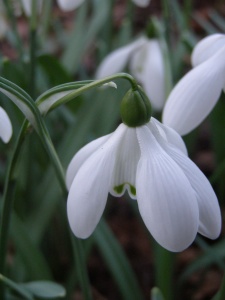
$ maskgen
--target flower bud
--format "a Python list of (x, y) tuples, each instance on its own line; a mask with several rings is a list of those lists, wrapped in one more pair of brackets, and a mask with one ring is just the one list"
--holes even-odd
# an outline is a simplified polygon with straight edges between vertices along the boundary
[(136, 127), (141, 126), (149, 122), (151, 115), (151, 106), (150, 102), (148, 98), (140, 86), (137, 87), (139, 88), (135, 90), (131, 89), (127, 92), (122, 100), (120, 110), (121, 116), (123, 123), (127, 125), (129, 127)]

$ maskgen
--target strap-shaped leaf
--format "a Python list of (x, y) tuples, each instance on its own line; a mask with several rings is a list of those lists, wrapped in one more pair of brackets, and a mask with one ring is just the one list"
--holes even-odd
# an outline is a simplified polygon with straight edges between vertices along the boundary
[(35, 128), (38, 128), (36, 120), (36, 115), (37, 109), (31, 97), (22, 89), (15, 84), (1, 77), (0, 78), (0, 92), (7, 96), (10, 100), (14, 102), (24, 115)]
[(64, 297), (66, 294), (64, 287), (56, 283), (49, 281), (33, 281), (35, 282), (30, 282), (23, 284), (19, 285), (24, 288), (29, 292), (33, 294), (34, 296), (45, 299), (51, 299)]
[(94, 239), (112, 274), (114, 279), (117, 284), (124, 299), (130, 300), (143, 299), (143, 295), (142, 294), (135, 276), (131, 267), (120, 245), (117, 241), (115, 237), (106, 223), (102, 219), (98, 226), (98, 227), (94, 234)]
[(21, 296), (24, 298), (22, 299), (32, 300), (34, 299), (32, 294), (29, 291), (19, 284), (18, 284), (10, 279), (6, 277), (1, 274), (0, 275), (0, 281), (1, 281), (7, 286), (11, 289), (16, 292)]
[(164, 300), (164, 298), (160, 290), (156, 287), (154, 287), (153, 289), (152, 287), (151, 294), (151, 300)]
[(60, 85), (53, 88), (47, 91), (41, 95), (37, 98), (36, 103), (42, 115), (46, 115), (49, 111), (63, 103), (64, 97), (68, 95), (74, 91), (92, 82), (93, 81), (83, 81), (81, 82), (73, 82)]

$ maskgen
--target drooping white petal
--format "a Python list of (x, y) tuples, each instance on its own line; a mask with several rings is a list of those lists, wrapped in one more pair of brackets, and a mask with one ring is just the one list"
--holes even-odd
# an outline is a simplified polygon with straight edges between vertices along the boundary
[(68, 190), (69, 190), (74, 179), (79, 169), (89, 156), (102, 146), (105, 142), (109, 139), (110, 135), (106, 135), (106, 136), (101, 137), (89, 143), (78, 151), (74, 156), (71, 161), (67, 169), (66, 176), (66, 182)]
[(131, 62), (131, 72), (140, 82), (143, 86), (143, 88), (149, 98), (154, 109), (161, 110), (165, 102), (165, 73), (163, 56), (160, 45), (159, 40), (153, 39), (145, 43), (145, 45), (140, 48), (132, 57)]
[(145, 42), (145, 39), (146, 38), (142, 37), (131, 43), (112, 52), (107, 56), (105, 58), (101, 63), (96, 73), (96, 78), (102, 78), (116, 73), (122, 71), (125, 67), (133, 51), (134, 51), (138, 48)]
[(151, 128), (150, 125), (153, 122), (156, 126), (163, 138), (169, 143), (173, 145), (183, 152), (183, 154), (188, 155), (186, 146), (182, 138), (176, 131), (169, 127), (161, 123), (156, 119), (152, 117), (151, 119), (151, 123), (150, 121), (148, 127)]
[(4, 143), (8, 143), (12, 135), (12, 127), (11, 122), (7, 114), (4, 109), (0, 107), (0, 136)]
[(224, 47), (215, 55), (186, 74), (178, 83), (171, 92), (164, 108), (163, 115), (163, 123), (176, 130), (179, 134), (183, 135), (188, 133), (200, 124), (203, 120), (211, 111), (218, 100), (225, 82), (225, 47)]
[(142, 217), (147, 227), (157, 242), (167, 249), (174, 252), (181, 251), (188, 247), (193, 241), (197, 233), (199, 216), (197, 200), (192, 188), (189, 182), (180, 167), (174, 161), (160, 146), (147, 126), (137, 127), (137, 134), (141, 150), (141, 158), (138, 164), (136, 184), (138, 205)]
[(150, 1), (151, 0), (133, 0), (134, 3), (138, 6), (143, 7), (147, 7), (149, 5)]
[(154, 130), (153, 124), (151, 122), (150, 127), (155, 137), (159, 143), (162, 147), (169, 155), (180, 167), (183, 171), (190, 183), (192, 187), (195, 192), (198, 203), (199, 209), (199, 227), (198, 232), (207, 237), (213, 239), (217, 238), (219, 236), (221, 229), (221, 215), (219, 206), (217, 198), (209, 182), (205, 176), (200, 170), (187, 156), (182, 154), (180, 151), (170, 144), (166, 143), (164, 139), (160, 135), (159, 131)]
[(135, 186), (136, 179), (136, 175), (137, 165), (140, 158), (140, 150), (137, 138), (136, 129), (134, 128), (130, 128), (123, 124), (125, 129), (125, 133), (123, 138), (118, 146), (116, 150), (116, 158), (115, 165), (113, 171), (112, 181), (110, 191), (111, 194), (117, 197), (123, 195), (127, 188), (129, 194), (131, 198), (136, 199), (136, 184)]
[(200, 41), (194, 48), (191, 56), (192, 66), (195, 67), (208, 59), (212, 56), (225, 45), (225, 34), (220, 34), (216, 33), (218, 34), (213, 34), (208, 36)]
[(59, 6), (62, 10), (67, 11), (73, 10), (80, 6), (84, 1), (85, 0), (57, 0)]
[(124, 126), (119, 126), (117, 130), (111, 135), (109, 139), (84, 162), (78, 171), (73, 181), (69, 192), (67, 206), (67, 212), (70, 226), (73, 232), (77, 237), (86, 238), (91, 234), (97, 225), (104, 210), (106, 203), (111, 180), (113, 167), (115, 162), (115, 150), (120, 142), (120, 140), (124, 133)]

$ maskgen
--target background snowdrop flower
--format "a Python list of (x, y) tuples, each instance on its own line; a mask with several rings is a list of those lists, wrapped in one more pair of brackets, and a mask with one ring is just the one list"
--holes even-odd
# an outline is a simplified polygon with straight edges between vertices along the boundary
[(160, 110), (163, 108), (165, 101), (165, 72), (163, 56), (159, 41), (158, 39), (149, 39), (143, 36), (131, 43), (112, 52), (103, 60), (98, 69), (96, 75), (97, 78), (102, 78), (116, 73), (121, 71), (125, 69), (126, 65), (129, 64), (129, 68), (131, 73), (141, 84), (146, 93), (150, 100), (152, 105), (155, 110)]
[(12, 135), (12, 127), (11, 122), (7, 114), (4, 109), (0, 107), (0, 136), (4, 143), (8, 143)]
[(165, 105), (163, 113), (163, 123), (175, 129), (179, 134), (183, 135), (188, 133), (200, 124), (207, 116), (211, 111), (220, 97), (221, 93), (225, 88), (225, 40), (224, 35), (214, 35), (197, 45), (193, 52), (192, 62), (197, 66), (187, 73), (177, 84), (171, 92)]
[[(120, 124), (116, 131), (100, 138), (88, 144), (75, 155), (68, 167), (66, 179), (69, 192), (67, 206), (68, 219), (73, 233), (80, 238), (86, 238), (91, 235), (98, 223), (104, 210), (109, 192), (119, 198), (127, 190), (132, 199), (137, 199), (139, 210), (146, 227), (159, 244), (171, 251), (182, 251), (190, 245), (198, 232), (212, 239), (218, 237), (221, 227), (221, 216), (216, 196), (210, 184), (204, 175), (187, 156), (186, 149), (180, 136), (172, 129), (160, 123), (152, 117), (150, 120), (145, 119), (144, 123), (136, 126), (128, 126), (126, 120), (129, 124), (131, 120), (126, 113), (121, 115), (124, 123)], [(136, 99), (135, 96), (130, 103), (132, 107)], [(133, 120), (137, 121), (136, 115)]]
[(81, 5), (84, 1), (85, 0), (57, 0), (58, 2), (59, 7), (63, 10), (66, 11), (70, 11), (75, 9)]
[[(20, 0), (22, 1), (22, 5), (25, 13), (27, 16), (31, 16), (32, 10), (32, 0)], [(37, 10), (40, 14), (42, 8), (43, 0), (36, 0), (35, 2), (36, 8), (37, 6)]]

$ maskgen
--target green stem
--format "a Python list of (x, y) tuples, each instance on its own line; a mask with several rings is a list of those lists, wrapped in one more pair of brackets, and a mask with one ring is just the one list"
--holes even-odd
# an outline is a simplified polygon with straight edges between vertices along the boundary
[(174, 299), (173, 286), (173, 279), (174, 259), (174, 253), (172, 253), (163, 248), (159, 245), (155, 243), (155, 247), (154, 252), (155, 256), (156, 272), (156, 285), (161, 291), (165, 298), (165, 299), (170, 300)]
[(11, 6), (11, 1), (7, 0), (3, 0), (4, 4), (5, 5), (8, 17), (11, 23), (11, 27), (12, 27), (15, 38), (16, 43), (16, 47), (18, 51), (20, 59), (22, 62), (23, 53), (23, 49), (20, 36), (18, 32), (18, 28), (15, 16), (13, 10)]
[(36, 71), (35, 73), (36, 65), (36, 41), (37, 21), (37, 16), (36, 1), (32, 0), (32, 8), (30, 22), (30, 94), (33, 99), (35, 97), (36, 77)]
[[(25, 121), (22, 127), (18, 138), (8, 167), (5, 184), (4, 187), (4, 192), (2, 202), (2, 208), (0, 228), (0, 273), (4, 273), (5, 265), (6, 252), (8, 237), (9, 227), (12, 207), (13, 203), (13, 199), (12, 194), (14, 189), (11, 186), (13, 174), (15, 167), (20, 151), (27, 129), (28, 125), (28, 121)], [(4, 292), (2, 282), (0, 285), (0, 299), (4, 299)]]
[(84, 295), (83, 295), (85, 300), (91, 300), (92, 298), (89, 282), (87, 270), (85, 264), (85, 253), (83, 247), (82, 241), (71, 235), (73, 250), (74, 255), (75, 253), (76, 266), (82, 290)]
[[(50, 110), (54, 109), (59, 106), (59, 105), (64, 104), (78, 96), (83, 93), (93, 88), (95, 88), (101, 86), (106, 83), (108, 83), (116, 79), (125, 79), (129, 81), (133, 90), (137, 90), (138, 89), (138, 85), (136, 81), (130, 74), (124, 73), (119, 73), (104, 78), (99, 80), (94, 81), (83, 86), (68, 94), (57, 101), (51, 106)], [(40, 101), (42, 102), (37, 102), (37, 106), (44, 102)]]

